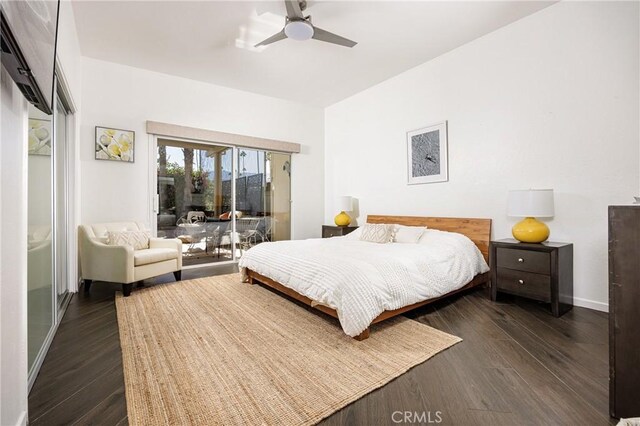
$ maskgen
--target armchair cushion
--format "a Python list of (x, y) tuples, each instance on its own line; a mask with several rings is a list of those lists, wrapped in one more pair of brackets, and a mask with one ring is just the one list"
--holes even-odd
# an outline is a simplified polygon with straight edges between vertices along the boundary
[(181, 253), (182, 249), (182, 242), (178, 239), (155, 238), (151, 237), (149, 241), (149, 248), (153, 249), (154, 248), (167, 248), (174, 249), (180, 253)]
[(127, 245), (132, 247), (136, 250), (149, 249), (150, 232), (142, 230), (144, 231), (108, 231), (107, 236), (108, 245)]
[(88, 236), (92, 238), (97, 238), (106, 237), (109, 231), (132, 231), (145, 230), (146, 228), (144, 225), (138, 222), (113, 222), (109, 223), (101, 223), (89, 225), (83, 225)]
[(150, 249), (134, 250), (134, 262), (135, 266), (147, 265), (148, 264), (160, 262), (167, 260), (176, 259), (181, 255), (177, 250), (169, 248), (154, 248)]

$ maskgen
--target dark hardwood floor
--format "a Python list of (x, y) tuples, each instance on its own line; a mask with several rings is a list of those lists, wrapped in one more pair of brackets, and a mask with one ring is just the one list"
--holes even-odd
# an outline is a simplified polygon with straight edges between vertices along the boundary
[[(608, 415), (608, 327), (607, 314), (577, 307), (559, 319), (551, 316), (545, 305), (505, 295), (495, 304), (488, 299), (485, 290), (479, 289), (409, 313), (408, 317), (463, 338), (461, 342), (324, 420), (323, 425), (396, 424), (400, 420), (414, 424), (434, 423), (467, 425), (476, 424), (541, 424), (594, 425), (615, 423)], [(121, 286), (95, 282), (88, 297), (81, 292), (73, 297), (29, 397), (29, 420), (32, 425), (66, 425), (70, 424), (127, 425), (122, 364), (114, 301), (114, 294)], [(234, 272), (236, 267), (220, 265), (183, 271), (183, 279)], [(148, 285), (172, 280), (172, 275), (144, 283)]]

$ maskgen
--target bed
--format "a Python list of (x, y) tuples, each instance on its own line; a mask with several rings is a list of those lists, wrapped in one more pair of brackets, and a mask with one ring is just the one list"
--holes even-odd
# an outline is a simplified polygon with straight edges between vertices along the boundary
[(268, 243), (259, 244), (245, 253), (239, 264), (244, 281), (251, 284), (260, 283), (333, 317), (338, 318), (345, 333), (358, 340), (369, 338), (369, 326), (467, 289), (488, 283), (489, 279), (488, 261), (491, 219), (368, 215), (367, 223), (428, 227), (422, 244), (379, 244), (363, 242), (353, 236)]

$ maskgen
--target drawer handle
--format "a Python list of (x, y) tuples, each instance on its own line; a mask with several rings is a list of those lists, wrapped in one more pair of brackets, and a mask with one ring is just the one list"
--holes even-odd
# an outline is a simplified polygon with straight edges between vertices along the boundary
[(524, 259), (522, 258), (518, 258), (518, 262), (520, 263), (524, 263)]
[(519, 284), (524, 285), (524, 280), (520, 279), (518, 281)]

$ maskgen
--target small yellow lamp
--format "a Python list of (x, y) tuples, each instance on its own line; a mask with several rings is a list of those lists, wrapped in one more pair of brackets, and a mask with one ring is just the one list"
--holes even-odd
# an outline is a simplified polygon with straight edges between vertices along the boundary
[(351, 218), (346, 212), (352, 210), (352, 196), (341, 196), (338, 200), (338, 207), (342, 210), (334, 219), (336, 226), (348, 226), (351, 222)]
[(550, 232), (547, 225), (535, 219), (537, 217), (554, 217), (554, 198), (552, 189), (530, 189), (528, 190), (515, 190), (509, 191), (508, 202), (508, 215), (514, 217), (523, 217), (524, 219), (513, 226), (512, 231), (513, 237), (521, 242), (534, 243), (541, 243), (548, 239)]

